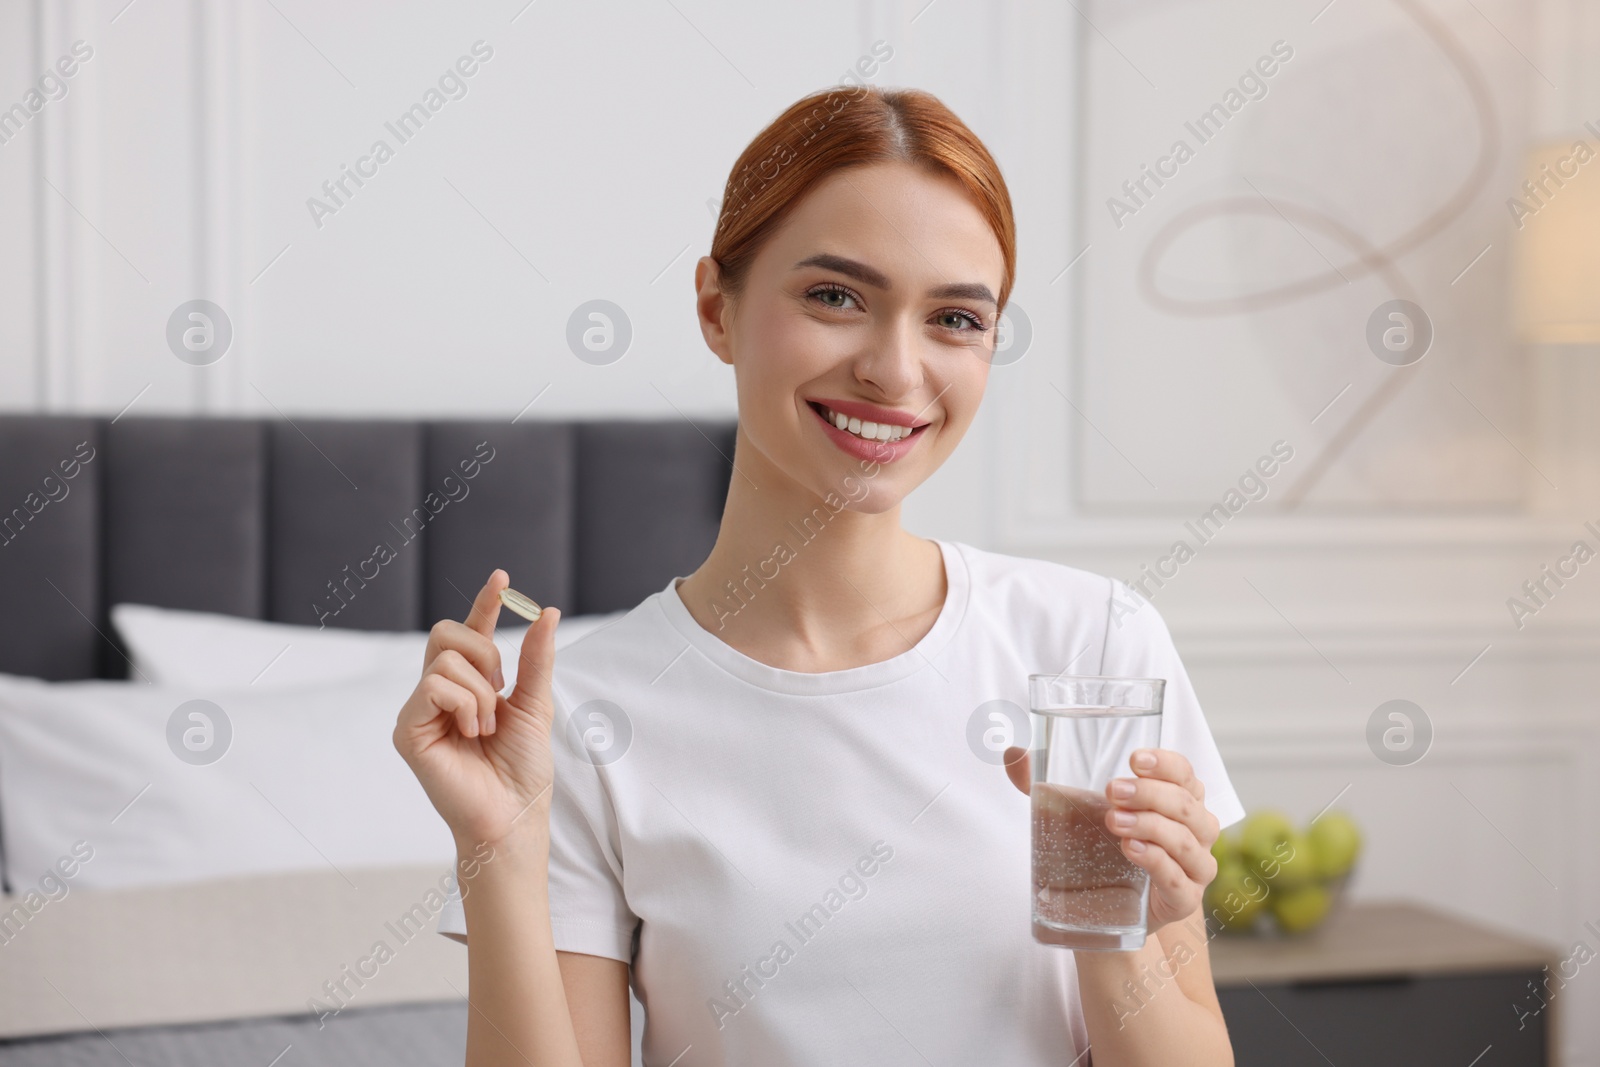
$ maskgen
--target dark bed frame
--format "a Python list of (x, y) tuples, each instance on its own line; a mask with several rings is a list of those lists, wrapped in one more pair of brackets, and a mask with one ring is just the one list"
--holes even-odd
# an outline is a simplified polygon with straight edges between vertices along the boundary
[(492, 568), (505, 567), (515, 587), (571, 616), (626, 609), (698, 566), (713, 545), (731, 473), (736, 424), (731, 421), (437, 421), (0, 415), (0, 672), (60, 680), (127, 677), (127, 662), (107, 619), (111, 604), (128, 602), (304, 624), (375, 630), (424, 630), (441, 617), (461, 618)]

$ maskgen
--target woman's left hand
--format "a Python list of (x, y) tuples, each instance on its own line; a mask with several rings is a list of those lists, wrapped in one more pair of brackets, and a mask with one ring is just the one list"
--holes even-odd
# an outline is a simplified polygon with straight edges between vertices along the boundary
[[(1210, 850), (1219, 835), (1219, 821), (1204, 806), (1204, 787), (1185, 756), (1173, 750), (1150, 748), (1137, 750), (1130, 759), (1134, 777), (1113, 779), (1105, 792), (1112, 806), (1106, 817), (1106, 829), (1122, 839), (1122, 852), (1130, 861), (1148, 872), (1150, 880), (1148, 932), (1184, 918), (1198, 910), (1204, 889), (1215, 877), (1218, 865)], [(1007, 773), (1017, 788), (1027, 795), (1032, 775), (1028, 751), (1015, 746), (1006, 750), (1004, 757)], [(1128, 826), (1118, 820), (1126, 815)], [(1150, 759), (1149, 767), (1140, 759)]]

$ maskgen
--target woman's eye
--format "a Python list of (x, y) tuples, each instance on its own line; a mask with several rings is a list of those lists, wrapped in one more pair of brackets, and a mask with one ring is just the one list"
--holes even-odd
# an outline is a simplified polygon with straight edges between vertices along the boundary
[(826, 306), (837, 309), (844, 309), (850, 307), (855, 298), (850, 292), (838, 288), (826, 287), (812, 290), (810, 295), (819, 300)]
[(937, 313), (937, 319), (940, 326), (959, 332), (969, 330), (981, 331), (986, 328), (978, 317), (969, 312), (958, 310), (948, 310)]

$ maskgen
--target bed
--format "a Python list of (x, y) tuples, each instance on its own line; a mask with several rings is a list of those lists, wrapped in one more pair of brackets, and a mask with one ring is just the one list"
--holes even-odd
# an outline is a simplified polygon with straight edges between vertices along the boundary
[[(450, 864), (401, 835), (362, 831), (364, 820), (398, 819), (383, 790), (409, 789), (374, 730), (415, 682), (426, 628), (441, 617), (461, 618), (490, 569), (505, 567), (517, 588), (598, 626), (699, 565), (714, 541), (731, 473), (732, 421), (453, 421), (0, 415), (0, 885), (0, 1064), (427, 1064), (460, 1062), (467, 1018), (465, 949), (423, 927)], [(233, 708), (233, 750), (206, 769), (160, 728), (169, 705), (201, 696)], [(93, 861), (73, 859), (74, 826), (95, 803)], [(149, 647), (127, 638), (133, 604), (171, 647)], [(346, 669), (352, 648), (376, 650), (359, 680), (324, 677), (317, 670)], [(253, 795), (218, 771), (243, 776), (264, 802), (229, 823), (215, 820)], [(339, 733), (343, 707), (375, 726)], [(133, 801), (109, 815), (116, 777)], [(267, 646), (282, 640), (285, 648), (250, 677)], [(253, 657), (230, 662), (245, 639), (258, 642)], [(393, 943), (389, 958), (371, 962), (376, 941)], [(503, 612), (502, 634), (524, 624)]]

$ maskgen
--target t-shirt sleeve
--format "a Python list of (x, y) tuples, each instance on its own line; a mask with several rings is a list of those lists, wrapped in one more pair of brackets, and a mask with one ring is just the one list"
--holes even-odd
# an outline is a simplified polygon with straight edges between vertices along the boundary
[[(619, 831), (614, 809), (598, 768), (589, 758), (567, 723), (566, 702), (556, 695), (552, 747), (555, 782), (551, 799), (551, 830), (548, 885), (553, 941), (556, 950), (594, 955), (631, 962), (638, 917), (632, 913), (624, 894)], [(437, 932), (464, 942), (467, 936), (464, 911), (459, 900), (452, 897), (441, 911)]]
[(1152, 603), (1120, 580), (1112, 579), (1102, 675), (1165, 679), (1160, 747), (1177, 751), (1189, 759), (1195, 774), (1205, 786), (1205, 805), (1225, 828), (1243, 818), (1246, 812), (1232, 785), (1195, 692), (1164, 621)]

